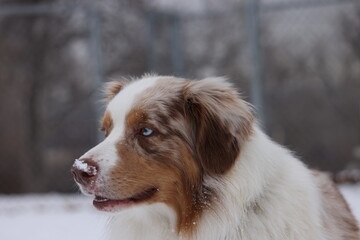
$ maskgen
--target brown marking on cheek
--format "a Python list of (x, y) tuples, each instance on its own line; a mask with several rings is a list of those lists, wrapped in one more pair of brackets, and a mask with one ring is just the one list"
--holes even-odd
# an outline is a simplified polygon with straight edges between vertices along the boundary
[(185, 237), (190, 237), (195, 230), (198, 222), (204, 210), (211, 205), (212, 195), (212, 191), (204, 187), (202, 183), (202, 172), (191, 152), (187, 147), (183, 146), (178, 150), (181, 152), (182, 160), (182, 164), (181, 168), (175, 170), (177, 182), (177, 188), (173, 189), (174, 193), (170, 191), (166, 196), (164, 201), (175, 210), (179, 219), (178, 220), (177, 230)]
[(121, 197), (130, 197), (134, 194), (155, 186), (148, 180), (149, 176), (149, 169), (156, 167), (148, 161), (146, 161), (145, 157), (139, 155), (128, 142), (122, 141), (117, 144), (117, 148), (119, 159), (115, 167), (113, 167), (109, 175), (110, 179), (109, 183), (110, 189), (115, 190), (115, 194), (117, 194)]
[[(163, 168), (158, 177), (159, 194), (157, 199), (154, 199), (155, 202), (163, 202), (172, 208), (176, 213), (178, 217), (177, 224), (177, 231), (184, 236), (191, 236), (197, 226), (196, 224), (199, 220), (205, 208), (211, 205), (211, 197), (210, 192), (202, 186), (202, 178), (200, 169), (196, 162), (193, 158), (192, 155), (185, 146), (179, 145), (182, 158), (180, 165), (170, 164)], [(155, 178), (154, 181), (158, 181)]]
[(105, 131), (105, 137), (107, 137), (109, 135), (113, 128), (113, 123), (112, 118), (110, 112), (106, 111), (102, 120), (102, 127), (100, 129), (101, 131)]
[(154, 187), (160, 189), (150, 199), (146, 200), (148, 204), (160, 202), (164, 203), (171, 207), (176, 213), (178, 217), (177, 227), (177, 231), (186, 236), (191, 234), (194, 230), (199, 219), (203, 211), (209, 204), (211, 197), (208, 190), (203, 188), (201, 172), (197, 163), (193, 158), (191, 152), (185, 144), (179, 140), (173, 139), (178, 149), (168, 149), (167, 154), (151, 155), (152, 156), (139, 154), (143, 150), (137, 149), (139, 145), (123, 141), (118, 143), (117, 148), (119, 156), (119, 160), (116, 166), (111, 170), (110, 175), (109, 188), (114, 190), (114, 194), (121, 194), (121, 197), (129, 197), (138, 192)]

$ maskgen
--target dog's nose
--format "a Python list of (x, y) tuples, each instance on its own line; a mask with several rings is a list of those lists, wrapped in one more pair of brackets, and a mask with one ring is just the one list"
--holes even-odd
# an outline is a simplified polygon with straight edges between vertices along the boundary
[(76, 159), (71, 169), (71, 171), (74, 177), (75, 181), (83, 185), (88, 185), (90, 184), (96, 179), (99, 168), (97, 163), (91, 159), (85, 158), (87, 159)]

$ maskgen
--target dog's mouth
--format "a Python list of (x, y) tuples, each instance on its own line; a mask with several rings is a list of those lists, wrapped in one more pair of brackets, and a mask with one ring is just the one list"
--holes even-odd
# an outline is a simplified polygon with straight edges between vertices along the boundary
[(101, 196), (95, 195), (95, 197), (93, 201), (93, 205), (99, 210), (104, 211), (113, 211), (117, 208), (121, 207), (125, 207), (131, 204), (142, 202), (151, 198), (158, 190), (158, 188), (153, 187), (144, 191), (137, 193), (131, 197), (122, 199), (111, 199)]

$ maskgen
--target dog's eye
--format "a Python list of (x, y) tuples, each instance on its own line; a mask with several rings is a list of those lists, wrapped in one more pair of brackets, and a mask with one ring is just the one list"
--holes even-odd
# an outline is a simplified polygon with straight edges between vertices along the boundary
[(142, 128), (140, 133), (141, 133), (142, 136), (147, 136), (145, 137), (150, 136), (152, 135), (154, 131), (152, 129), (148, 128)]

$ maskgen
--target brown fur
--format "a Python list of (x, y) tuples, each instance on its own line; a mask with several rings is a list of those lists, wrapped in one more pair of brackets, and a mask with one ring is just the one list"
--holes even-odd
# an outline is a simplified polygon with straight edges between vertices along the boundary
[[(197, 82), (190, 82), (186, 90), (187, 112), (189, 117), (192, 122), (193, 130), (196, 134), (195, 138), (197, 155), (203, 166), (209, 173), (218, 174), (223, 174), (231, 168), (240, 152), (241, 143), (251, 135), (251, 128), (254, 118), (249, 108), (244, 101), (240, 100), (235, 90), (229, 87), (220, 88), (211, 82), (206, 86), (202, 80)], [(222, 161), (217, 161), (222, 158)]]

